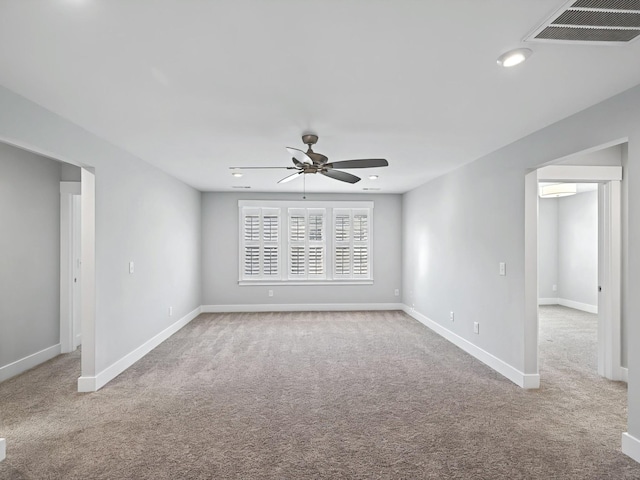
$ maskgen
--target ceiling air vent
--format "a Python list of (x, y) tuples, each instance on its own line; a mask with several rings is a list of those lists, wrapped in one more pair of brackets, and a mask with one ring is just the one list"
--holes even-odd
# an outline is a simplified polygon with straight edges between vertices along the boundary
[(640, 36), (640, 0), (573, 0), (568, 2), (524, 40), (531, 42), (566, 42), (592, 44), (625, 44)]

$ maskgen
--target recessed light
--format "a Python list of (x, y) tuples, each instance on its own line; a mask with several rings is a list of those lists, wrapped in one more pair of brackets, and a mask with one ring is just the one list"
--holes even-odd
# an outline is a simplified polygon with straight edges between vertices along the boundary
[(501, 55), (497, 60), (498, 65), (505, 67), (511, 67), (519, 64), (523, 62), (533, 53), (531, 49), (525, 48), (520, 48), (511, 50)]
[(378, 175), (370, 175), (369, 178), (371, 180), (377, 180), (379, 178)]
[(368, 187), (364, 187), (363, 190), (366, 191), (378, 191), (382, 189), (379, 188), (374, 188)]
[(248, 186), (232, 186), (232, 188), (237, 189), (249, 189), (252, 187)]
[(234, 177), (239, 178), (243, 176), (243, 173), (237, 172), (233, 172), (232, 175)]

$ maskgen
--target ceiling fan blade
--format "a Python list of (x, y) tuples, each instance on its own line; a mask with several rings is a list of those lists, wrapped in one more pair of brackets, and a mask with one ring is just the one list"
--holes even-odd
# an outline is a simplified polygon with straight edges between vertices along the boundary
[(360, 177), (358, 177), (349, 173), (336, 170), (328, 170), (326, 171), (320, 171), (320, 173), (331, 178), (352, 184), (356, 183), (361, 180)]
[(331, 168), (344, 168), (348, 169), (357, 168), (362, 168), (381, 167), (388, 166), (388, 161), (385, 159), (357, 159), (353, 160), (350, 160), (333, 162), (326, 165), (326, 167)]
[(292, 158), (292, 160), (296, 167), (301, 168), (303, 168), (306, 164), (302, 162), (301, 162), (295, 158)]
[(264, 167), (254, 166), (250, 166), (248, 167), (229, 167), (229, 169), (234, 170), (258, 169), (296, 169), (296, 167), (280, 167), (270, 166)]
[(310, 164), (314, 164), (311, 158), (303, 151), (295, 148), (290, 147), (286, 147), (287, 151), (291, 154), (293, 158), (302, 163)]
[(291, 181), (298, 177), (300, 175), (304, 173), (303, 171), (299, 171), (295, 173), (287, 176), (277, 182), (278, 184), (290, 182)]

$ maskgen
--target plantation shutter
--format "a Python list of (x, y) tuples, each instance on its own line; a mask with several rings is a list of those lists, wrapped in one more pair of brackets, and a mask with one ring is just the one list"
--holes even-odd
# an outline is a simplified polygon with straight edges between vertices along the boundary
[(306, 255), (305, 242), (307, 229), (306, 222), (305, 209), (289, 209), (288, 224), (289, 222), (289, 243), (288, 247), (289, 253), (289, 262), (288, 277), (291, 279), (301, 279), (306, 277)]
[(240, 280), (280, 279), (280, 257), (279, 253), (280, 229), (280, 209), (274, 208), (244, 207), (241, 211), (240, 219), (241, 231)]
[(334, 276), (337, 278), (350, 278), (351, 274), (351, 218), (349, 210), (335, 209), (334, 214)]
[(335, 208), (334, 213), (334, 279), (371, 279), (370, 238), (371, 218), (369, 209), (343, 209)]
[(290, 208), (288, 212), (289, 233), (288, 250), (288, 278), (300, 280), (307, 279), (326, 279), (326, 254), (325, 209)]
[(369, 212), (360, 210), (352, 210), (353, 232), (353, 278), (369, 278), (369, 235)]
[(279, 209), (274, 209), (262, 208), (262, 233), (263, 241), (262, 272), (263, 278), (279, 278), (280, 270), (279, 265), (280, 261), (279, 250), (280, 213)]
[(307, 240), (308, 244), (308, 279), (322, 279), (326, 278), (326, 253), (325, 209), (307, 209), (308, 215), (309, 232)]

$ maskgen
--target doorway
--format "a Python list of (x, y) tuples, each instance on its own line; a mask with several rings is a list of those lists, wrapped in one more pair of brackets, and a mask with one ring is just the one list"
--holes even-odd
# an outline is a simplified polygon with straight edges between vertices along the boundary
[(598, 183), (551, 183), (539, 182), (538, 253), (539, 305), (559, 305), (596, 314), (598, 306), (598, 202)]
[(539, 387), (538, 349), (539, 333), (538, 301), (539, 297), (538, 282), (538, 244), (539, 182), (566, 183), (599, 183), (599, 224), (600, 234), (598, 262), (598, 282), (600, 291), (598, 295), (598, 374), (612, 380), (622, 380), (624, 375), (621, 363), (621, 193), (622, 166), (593, 166), (549, 165), (538, 169), (528, 174), (525, 180), (525, 373), (537, 375), (538, 385), (531, 385), (530, 389)]
[(539, 185), (538, 247), (539, 337), (539, 370), (546, 379), (561, 365), (572, 365), (572, 374), (580, 372), (580, 376), (591, 377), (598, 374), (598, 243), (599, 232), (598, 225), (598, 183), (541, 183)]
[[(91, 392), (97, 390), (96, 381), (96, 354), (95, 323), (96, 312), (95, 277), (95, 214), (95, 169), (36, 147), (26, 142), (16, 142), (15, 139), (0, 136), (0, 142), (55, 160), (76, 166), (81, 168), (80, 177), (81, 192), (80, 209), (80, 253), (81, 257), (79, 282), (80, 298), (80, 327), (82, 334), (81, 365), (81, 376), (78, 380), (78, 392)], [(67, 301), (67, 306), (72, 305), (72, 301)], [(66, 255), (70, 255), (69, 251), (65, 249)], [(64, 265), (70, 265), (66, 261)], [(64, 209), (69, 213), (69, 209)], [(69, 278), (68, 274), (64, 278)]]

